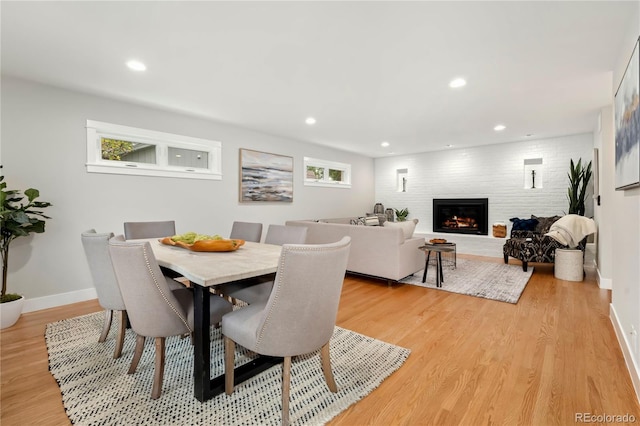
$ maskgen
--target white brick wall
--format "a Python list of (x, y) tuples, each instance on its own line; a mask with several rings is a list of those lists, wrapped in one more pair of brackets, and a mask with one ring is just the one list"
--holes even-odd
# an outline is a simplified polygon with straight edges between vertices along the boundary
[[(491, 225), (496, 222), (506, 222), (509, 233), (512, 227), (509, 219), (514, 217), (527, 218), (533, 215), (542, 216), (563, 215), (568, 211), (567, 190), (570, 159), (588, 161), (592, 160), (593, 146), (593, 135), (589, 133), (562, 137), (424, 153), (411, 155), (375, 159), (375, 192), (376, 202), (380, 202), (387, 208), (409, 208), (409, 218), (419, 218), (416, 233), (432, 237), (432, 198), (489, 198), (489, 236), (459, 236), (455, 234), (440, 234), (451, 240), (459, 239), (462, 244), (457, 248), (460, 253), (501, 256), (501, 239), (494, 239), (491, 235)], [(543, 188), (524, 189), (524, 159), (543, 158)], [(408, 169), (407, 192), (397, 192), (396, 174), (398, 169)], [(590, 192), (587, 197), (586, 216), (593, 216), (593, 205)], [(494, 254), (496, 247), (500, 247), (500, 254)]]

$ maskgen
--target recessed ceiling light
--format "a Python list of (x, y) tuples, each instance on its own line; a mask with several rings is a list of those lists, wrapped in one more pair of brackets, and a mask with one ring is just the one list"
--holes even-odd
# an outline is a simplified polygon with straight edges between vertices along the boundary
[(316, 123), (316, 119), (312, 117), (308, 117), (305, 121), (307, 125), (312, 125)]
[(457, 88), (462, 87), (466, 85), (466, 80), (465, 80), (462, 78), (456, 78), (449, 83), (449, 87), (453, 88)]
[(451, 144), (447, 144), (446, 146), (447, 148), (451, 148), (454, 146)]
[(501, 124), (497, 125), (494, 128), (495, 131), (502, 131), (506, 129), (506, 126)]
[(526, 134), (526, 137), (530, 137), (534, 135), (532, 134)]
[(386, 147), (390, 146), (389, 142), (385, 141), (384, 140), (381, 144), (382, 147)]
[(145, 71), (147, 66), (143, 63), (139, 61), (135, 60), (131, 60), (126, 63), (126, 65), (131, 69), (137, 71)]

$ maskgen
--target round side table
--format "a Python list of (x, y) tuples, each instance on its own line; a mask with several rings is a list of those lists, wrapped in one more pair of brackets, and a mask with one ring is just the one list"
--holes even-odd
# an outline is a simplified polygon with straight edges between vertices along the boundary
[(423, 246), (420, 246), (419, 249), (427, 253), (423, 275), (422, 282), (426, 282), (427, 273), (428, 269), (431, 252), (434, 252), (436, 257), (436, 286), (441, 288), (444, 281), (442, 263), (442, 252), (446, 253), (455, 252), (456, 248), (455, 243), (449, 243), (435, 244), (427, 243)]
[(570, 281), (583, 281), (584, 274), (583, 257), (583, 252), (578, 249), (556, 249), (555, 252), (554, 276), (559, 279)]

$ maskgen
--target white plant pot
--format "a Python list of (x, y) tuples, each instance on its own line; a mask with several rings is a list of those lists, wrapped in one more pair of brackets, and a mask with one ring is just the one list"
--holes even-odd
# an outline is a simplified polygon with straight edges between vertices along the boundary
[(0, 329), (4, 329), (13, 326), (18, 320), (22, 312), (23, 307), (25, 298), (23, 296), (19, 299), (14, 301), (4, 303), (0, 303)]

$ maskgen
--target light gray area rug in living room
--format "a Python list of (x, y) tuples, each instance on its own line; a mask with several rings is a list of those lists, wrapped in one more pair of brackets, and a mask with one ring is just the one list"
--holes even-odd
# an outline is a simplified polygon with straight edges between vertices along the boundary
[(403, 279), (399, 282), (425, 287), (515, 304), (519, 299), (533, 272), (533, 267), (529, 267), (527, 272), (523, 272), (521, 265), (513, 265), (458, 258), (455, 269), (448, 262), (443, 262), (443, 271), (444, 281), (441, 288), (436, 287), (436, 273), (435, 264), (429, 264), (426, 283), (422, 283), (423, 269), (413, 275)]
[[(115, 326), (104, 343), (97, 343), (103, 320), (103, 313), (96, 313), (57, 322), (47, 325), (45, 336), (49, 355), (49, 369), (60, 386), (64, 406), (71, 422), (77, 425), (281, 425), (281, 366), (276, 366), (237, 386), (232, 395), (221, 394), (202, 404), (193, 397), (193, 350), (189, 340), (176, 337), (167, 339), (164, 383), (161, 397), (155, 401), (151, 399), (154, 357), (153, 338), (148, 340), (136, 374), (128, 375), (127, 371), (134, 351), (135, 335), (128, 329), (122, 357), (114, 360)], [(411, 351), (336, 326), (331, 342), (332, 367), (339, 390), (334, 394), (329, 391), (324, 380), (318, 353), (293, 358), (291, 375), (290, 418), (292, 424), (311, 425), (323, 424), (368, 394), (404, 363)], [(223, 373), (223, 345), (218, 328), (212, 331), (212, 377)], [(246, 362), (251, 356), (240, 348), (235, 357), (238, 364)]]

